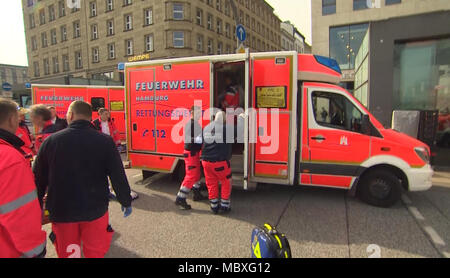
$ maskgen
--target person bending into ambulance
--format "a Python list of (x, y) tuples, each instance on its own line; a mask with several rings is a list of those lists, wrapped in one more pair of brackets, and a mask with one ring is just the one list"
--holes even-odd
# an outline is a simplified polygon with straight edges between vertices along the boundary
[[(216, 114), (213, 122), (206, 126), (203, 133), (204, 139), (204, 143), (201, 156), (201, 159), (204, 171), (206, 183), (208, 190), (211, 209), (214, 214), (216, 214), (220, 211), (226, 213), (230, 211), (231, 179), (232, 177), (230, 161), (232, 153), (232, 144), (234, 141), (229, 142), (226, 132), (227, 130), (225, 114), (222, 110), (216, 113)], [(221, 185), (221, 197), (219, 200), (219, 181)]]
[(41, 145), (49, 136), (57, 131), (56, 126), (52, 123), (51, 118), (51, 112), (45, 105), (41, 104), (37, 104), (30, 107), (30, 115), (31, 121), (34, 126), (38, 130), (38, 134), (36, 135), (34, 144), (35, 148), (35, 152), (38, 153)]
[(239, 86), (235, 85), (233, 81), (233, 79), (230, 75), (226, 75), (225, 78), (225, 83), (226, 85), (225, 89), (219, 97), (219, 106), (222, 110), (226, 111), (227, 108), (232, 108), (236, 109), (239, 105), (240, 99)]
[(193, 106), (191, 110), (192, 119), (185, 125), (185, 142), (183, 156), (184, 154), (185, 168), (186, 174), (176, 198), (175, 204), (181, 209), (189, 210), (192, 207), (186, 202), (186, 198), (192, 189), (194, 195), (193, 198), (194, 201), (200, 201), (207, 198), (201, 194), (199, 181), (201, 177), (200, 152), (202, 147), (202, 128), (199, 123), (202, 115), (201, 107)]

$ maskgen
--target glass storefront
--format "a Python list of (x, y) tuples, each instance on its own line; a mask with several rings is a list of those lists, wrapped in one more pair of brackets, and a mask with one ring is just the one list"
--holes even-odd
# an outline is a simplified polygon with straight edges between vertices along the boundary
[(344, 70), (349, 70), (355, 68), (355, 61), (356, 55), (360, 47), (368, 28), (369, 24), (357, 24), (355, 25), (351, 25), (335, 27), (330, 27), (329, 36), (329, 56), (334, 59), (336, 59), (340, 66)]
[(394, 109), (399, 110), (439, 110), (439, 115), (436, 142), (438, 147), (437, 151), (436, 164), (449, 164), (450, 152), (450, 78), (450, 38), (402, 43), (396, 43), (394, 49)]

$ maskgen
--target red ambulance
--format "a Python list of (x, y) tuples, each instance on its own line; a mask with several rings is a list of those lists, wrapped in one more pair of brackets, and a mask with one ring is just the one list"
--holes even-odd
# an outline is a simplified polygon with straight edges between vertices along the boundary
[[(196, 100), (207, 114), (210, 107), (218, 107), (220, 95), (224, 89), (224, 76), (234, 76), (234, 86), (240, 88), (240, 106), (246, 114), (243, 144), (234, 144), (232, 161), (233, 184), (252, 190), (258, 183), (328, 187), (349, 190), (366, 202), (375, 206), (388, 207), (399, 201), (402, 190), (417, 191), (430, 189), (433, 171), (429, 164), (430, 150), (426, 144), (394, 130), (384, 128), (357, 99), (338, 85), (341, 78), (341, 71), (336, 61), (322, 56), (284, 52), (251, 53), (147, 61), (125, 64), (125, 88), (127, 121), (128, 159), (132, 168), (142, 169), (147, 174), (152, 172), (183, 173), (183, 141), (174, 137), (189, 118), (189, 110)], [(203, 127), (211, 120), (211, 115), (203, 117)]]
[[(98, 111), (99, 108), (105, 108), (109, 110), (111, 114), (111, 120), (113, 120), (119, 132), (120, 132), (121, 140), (126, 140), (126, 133), (124, 103), (124, 89), (120, 86), (94, 86), (72, 85), (67, 85), (31, 84), (33, 104), (42, 104), (55, 107), (58, 117), (65, 118), (69, 105), (76, 100), (82, 100), (88, 102), (92, 105), (94, 111)], [(97, 118), (97, 113), (94, 113), (93, 120)]]

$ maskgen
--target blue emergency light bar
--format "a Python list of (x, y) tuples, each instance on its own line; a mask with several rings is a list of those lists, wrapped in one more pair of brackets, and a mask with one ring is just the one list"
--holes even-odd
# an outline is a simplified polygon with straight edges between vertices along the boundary
[(318, 55), (314, 55), (315, 58), (317, 62), (331, 69), (332, 69), (340, 74), (342, 74), (341, 70), (337, 61), (328, 57)]

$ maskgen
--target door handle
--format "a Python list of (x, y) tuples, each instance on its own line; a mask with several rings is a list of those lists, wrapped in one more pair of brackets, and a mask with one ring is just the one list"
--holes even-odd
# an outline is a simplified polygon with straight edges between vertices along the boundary
[(135, 122), (133, 125), (133, 131), (137, 131), (137, 125)]
[(321, 141), (326, 140), (326, 138), (322, 136), (314, 136), (316, 137), (311, 137), (311, 139), (316, 140), (323, 140)]

